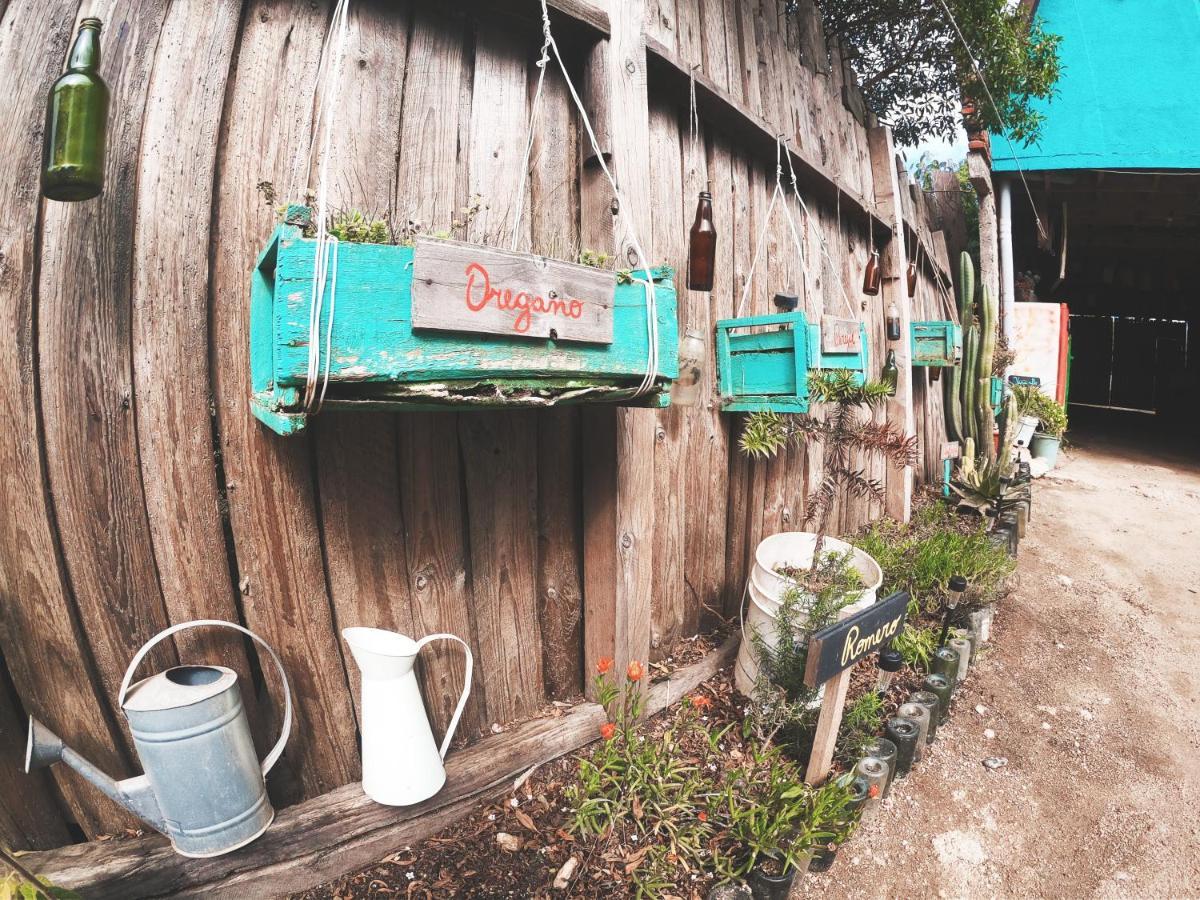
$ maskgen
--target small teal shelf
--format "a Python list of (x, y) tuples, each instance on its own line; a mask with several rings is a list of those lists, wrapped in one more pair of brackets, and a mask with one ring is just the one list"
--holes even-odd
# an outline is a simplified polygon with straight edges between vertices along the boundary
[[(804, 312), (785, 313), (720, 320), (716, 324), (716, 352), (722, 408), (726, 411), (804, 413), (809, 411), (808, 372), (819, 369), (847, 369), (857, 372), (860, 382), (865, 376), (869, 358), (866, 329), (860, 322), (860, 346), (856, 352), (823, 353), (821, 349), (821, 332), (818, 324), (808, 322)], [(759, 329), (748, 333), (739, 333), (746, 329)]]
[(912, 365), (917, 366), (950, 367), (960, 364), (962, 356), (963, 337), (961, 327), (952, 321), (918, 321), (912, 323)]

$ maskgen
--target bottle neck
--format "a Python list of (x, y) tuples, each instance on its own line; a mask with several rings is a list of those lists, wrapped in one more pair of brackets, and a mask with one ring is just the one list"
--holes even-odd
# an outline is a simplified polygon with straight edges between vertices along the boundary
[(696, 210), (695, 223), (710, 222), (712, 219), (712, 201), (708, 198), (701, 197), (698, 201)]
[(99, 68), (101, 56), (99, 34), (99, 28), (89, 25), (84, 25), (80, 29), (71, 50), (67, 66), (68, 71), (96, 72)]

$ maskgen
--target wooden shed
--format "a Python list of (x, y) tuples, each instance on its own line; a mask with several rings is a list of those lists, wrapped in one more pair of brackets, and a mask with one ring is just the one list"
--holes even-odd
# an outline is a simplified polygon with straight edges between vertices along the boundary
[[(749, 554), (764, 535), (802, 527), (804, 486), (815, 470), (802, 446), (769, 463), (750, 463), (736, 449), (740, 415), (720, 412), (711, 355), (715, 320), (768, 312), (775, 291), (797, 292), (809, 317), (838, 312), (843, 285), (880, 364), (887, 303), (895, 299), (909, 318), (939, 319), (949, 260), (920, 193), (907, 184), (887, 131), (866, 112), (835, 46), (826, 46), (813, 5), (775, 0), (550, 0), (553, 28), (630, 209), (617, 211), (561, 78), (551, 70), (528, 173), (524, 238), (535, 251), (565, 258), (589, 248), (628, 260), (632, 221), (654, 261), (683, 271), (696, 192), (711, 189), (719, 238), (716, 289), (698, 294), (678, 280), (679, 326), (706, 334), (710, 352), (701, 406), (655, 410), (604, 406), (512, 411), (321, 413), (303, 433), (282, 439), (251, 416), (247, 326), (250, 274), (283, 205), (312, 189), (318, 74), (333, 4), (326, 0), (0, 0), (0, 71), (3, 75), (0, 204), (0, 710), (0, 840), (19, 849), (50, 848), (119, 831), (135, 823), (70, 771), (21, 775), (25, 715), (34, 714), (115, 777), (136, 773), (136, 759), (115, 694), (134, 650), (167, 624), (205, 617), (241, 622), (277, 648), (292, 678), (299, 721), (269, 787), (276, 804), (311, 826), (329, 792), (357, 797), (356, 677), (337, 632), (349, 624), (462, 635), (476, 653), (475, 684), (460, 733), (498, 749), (493, 778), (589, 739), (538, 719), (539, 741), (511, 725), (540, 715), (550, 701), (578, 699), (597, 657), (662, 659), (679, 640), (737, 615)], [(480, 243), (508, 245), (543, 31), (537, 0), (450, 4), (411, 0), (355, 0), (336, 102), (328, 184), (332, 204)], [(158, 837), (37, 858), (51, 878), (104, 858), (110, 867), (87, 897), (182, 895), (269, 866), (271, 891), (302, 887), (385, 852), (397, 821), (376, 810), (371, 843), (347, 813), (324, 849), (277, 843), (197, 865), (170, 857)], [(102, 72), (112, 91), (105, 193), (92, 202), (57, 205), (37, 195), (45, 101), (80, 17), (104, 20)], [(923, 462), (914, 470), (874, 471), (887, 484), (887, 513), (906, 516), (915, 480), (940, 473), (941, 394), (900, 344), (901, 387), (886, 416), (920, 438)], [(149, 670), (197, 658), (233, 666), (254, 689), (245, 692), (263, 742), (278, 724), (277, 686), (250, 644), (195, 631), (151, 654)], [(801, 218), (805, 271), (781, 217), (764, 222), (776, 179), (775, 135), (786, 135), (810, 214)], [(436, 730), (443, 729), (461, 688), (461, 657), (431, 649), (421, 679)], [(832, 525), (849, 531), (886, 511), (849, 497), (837, 506)], [(882, 250), (887, 278), (880, 298), (858, 291), (871, 246)], [(768, 234), (744, 311), (736, 308), (761, 228)], [(919, 246), (920, 290), (910, 303), (899, 276)], [(694, 84), (698, 127), (690, 128), (689, 97)]]

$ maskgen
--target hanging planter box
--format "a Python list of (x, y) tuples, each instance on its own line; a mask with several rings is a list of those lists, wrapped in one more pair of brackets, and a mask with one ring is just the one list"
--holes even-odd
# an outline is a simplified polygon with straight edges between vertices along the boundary
[[(817, 369), (850, 369), (865, 377), (868, 358), (866, 328), (853, 320), (824, 320), (827, 340), (823, 340), (822, 326), (808, 321), (803, 312), (785, 313), (720, 320), (716, 324), (716, 351), (719, 387), (724, 411), (806, 413), (809, 409), (808, 372)], [(850, 335), (830, 335), (832, 330), (847, 331), (839, 322), (851, 323)], [(751, 328), (761, 329), (748, 333), (738, 333)]]
[(961, 327), (952, 321), (919, 321), (912, 323), (912, 366), (925, 366), (946, 367), (959, 365), (962, 359), (963, 337)]
[(991, 377), (990, 382), (990, 403), (993, 408), (994, 414), (998, 415), (1004, 400), (1005, 392), (1005, 386), (1004, 379), (1000, 377)]
[[(325, 409), (409, 410), (538, 407), (593, 401), (665, 407), (677, 368), (676, 297), (670, 268), (653, 269), (658, 327), (658, 376), (651, 393), (634, 397), (647, 365), (648, 334), (644, 285), (593, 268), (457, 242), (418, 237), (414, 247), (343, 242), (337, 249), (336, 292), (330, 272), (319, 338), (324, 343), (331, 299), (334, 307), (330, 351), (321, 353), (321, 377), (329, 370)], [(308, 420), (301, 404), (309, 363), (310, 316), (316, 241), (302, 236), (311, 212), (305, 207), (290, 207), (285, 222), (275, 229), (252, 274), (250, 338), (253, 414), (280, 435), (300, 431)]]

